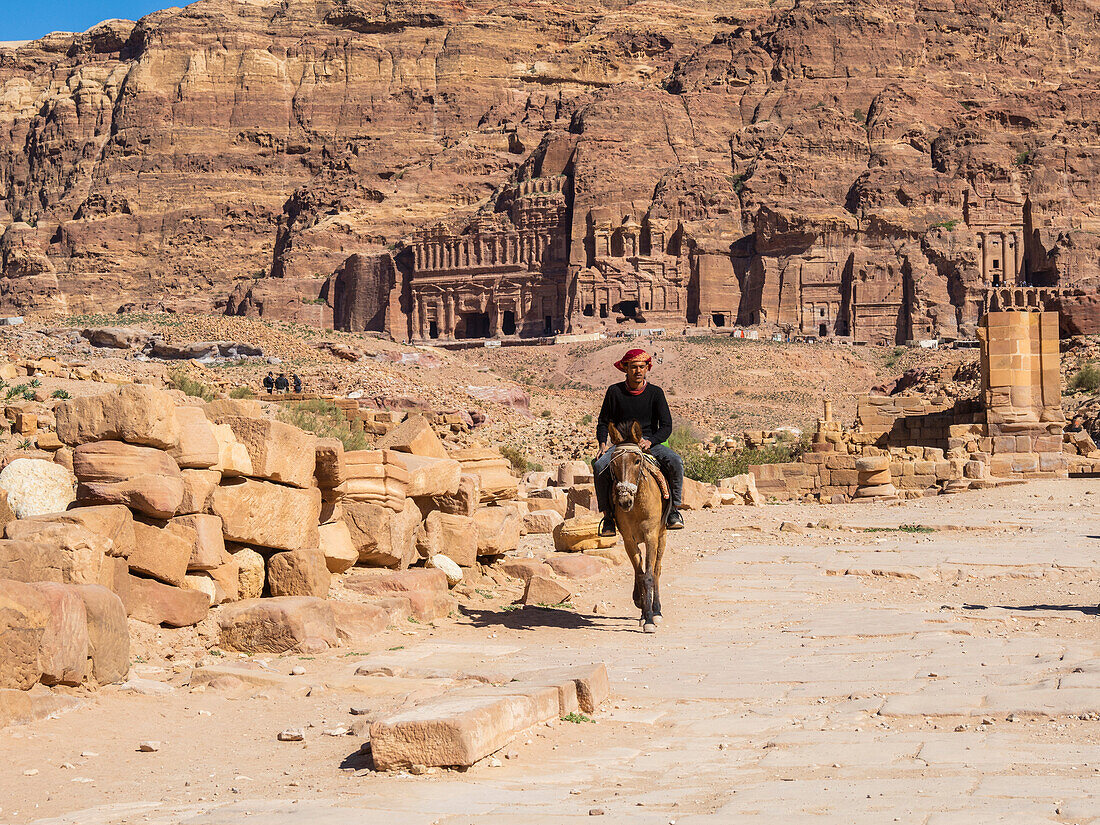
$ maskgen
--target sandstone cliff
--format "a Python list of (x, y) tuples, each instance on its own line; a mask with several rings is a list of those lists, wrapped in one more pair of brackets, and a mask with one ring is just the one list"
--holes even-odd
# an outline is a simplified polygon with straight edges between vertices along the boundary
[(1034, 303), (1095, 315), (1100, 245), (1096, 7), (1085, 1), (980, 0), (780, 0), (772, 5), (725, 2), (441, 2), (205, 0), (190, 6), (0, 50), (0, 299), (6, 309), (78, 311), (124, 304), (210, 307), (356, 329), (379, 328), (413, 339), (582, 329), (625, 318), (728, 326), (763, 322), (875, 343), (968, 332), (984, 307)]

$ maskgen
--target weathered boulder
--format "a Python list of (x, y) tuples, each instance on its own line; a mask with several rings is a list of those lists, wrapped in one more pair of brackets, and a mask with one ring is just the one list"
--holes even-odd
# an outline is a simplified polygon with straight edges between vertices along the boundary
[(394, 605), (393, 599), (399, 600), (400, 608), (397, 612), (424, 621), (431, 621), (446, 616), (454, 609), (456, 602), (449, 594), (446, 575), (440, 570), (432, 568), (415, 568), (398, 571), (385, 571), (356, 568), (347, 574), (346, 586), (367, 596), (380, 605)]
[(40, 679), (44, 684), (51, 685), (61, 684), (75, 686), (84, 681), (88, 668), (89, 638), (86, 608), (78, 590), (74, 586), (50, 582), (40, 582), (32, 585), (41, 596), (49, 609), (49, 617), (45, 626), (39, 649), (39, 663), (43, 673)]
[(250, 476), (277, 482), (300, 488), (312, 488), (316, 461), (316, 437), (288, 424), (271, 420), (237, 416), (223, 416), (218, 419), (219, 424), (228, 425), (237, 441), (244, 446), (248, 453), (251, 466)]
[(344, 453), (346, 480), (337, 488), (345, 500), (382, 504), (397, 512), (405, 507), (409, 474), (403, 463), (399, 462), (399, 454), (393, 450), (358, 450)]
[(391, 449), (401, 452), (415, 455), (442, 459), (447, 457), (446, 449), (424, 416), (419, 414), (411, 414), (408, 418), (381, 438), (377, 444), (378, 448)]
[(316, 652), (336, 645), (338, 638), (331, 604), (324, 599), (305, 596), (286, 596), (264, 599), (249, 599), (221, 608), (218, 617), (221, 647), (245, 653), (265, 653), (278, 654), (293, 650), (301, 652)]
[(607, 671), (604, 663), (585, 665), (578, 665), (544, 669), (523, 673), (516, 677), (516, 681), (526, 684), (549, 684), (569, 682), (573, 683), (580, 708), (583, 712), (591, 714), (609, 699), (610, 691)]
[(56, 431), (60, 440), (66, 444), (74, 446), (96, 441), (113, 440), (165, 450), (175, 447), (179, 439), (179, 424), (173, 399), (170, 394), (140, 385), (125, 385), (117, 390), (100, 395), (77, 398), (61, 402), (55, 407)]
[(507, 558), (494, 567), (506, 575), (526, 582), (535, 575), (550, 578), (553, 574), (553, 569), (537, 558)]
[(525, 590), (521, 600), (524, 605), (556, 605), (569, 601), (573, 594), (565, 587), (557, 581), (548, 577), (540, 575), (532, 575), (526, 582)]
[(177, 513), (181, 515), (201, 513), (205, 511), (209, 504), (209, 500), (214, 490), (222, 480), (222, 472), (215, 470), (206, 470), (186, 469), (181, 471), (181, 475), (183, 482), (183, 495)]
[(226, 551), (226, 562), (219, 566), (195, 575), (206, 575), (214, 582), (214, 604), (221, 604), (228, 601), (237, 601), (240, 597), (240, 572), (238, 560)]
[(236, 399), (222, 398), (206, 402), (203, 406), (203, 410), (211, 421), (217, 423), (221, 418), (233, 416), (259, 418), (263, 417), (263, 408), (260, 401), (252, 399)]
[(267, 563), (267, 580), (269, 590), (272, 596), (313, 596), (323, 598), (327, 596), (331, 579), (324, 554), (317, 548), (303, 548), (297, 550), (275, 553), (270, 556)]
[(167, 453), (152, 448), (135, 446), (117, 441), (103, 441), (81, 444), (74, 452), (74, 471), (78, 482), (76, 499), (81, 502), (107, 504), (123, 504), (133, 510), (157, 518), (167, 518), (174, 515), (183, 498), (183, 480), (179, 467)]
[(433, 509), (419, 526), (416, 539), (417, 552), (421, 558), (427, 559), (439, 554), (444, 554), (461, 567), (474, 567), (478, 552), (478, 537), (476, 525), (473, 519), (467, 516), (448, 514)]
[(319, 548), (324, 556), (327, 568), (332, 573), (342, 573), (354, 565), (359, 560), (359, 552), (352, 540), (350, 532), (346, 524), (342, 520), (319, 525)]
[(238, 568), (238, 598), (242, 600), (255, 599), (262, 596), (266, 578), (266, 563), (264, 557), (253, 548), (238, 544), (227, 544), (227, 549), (231, 554)]
[(358, 552), (359, 563), (380, 567), (405, 568), (418, 558), (415, 544), (416, 532), (420, 522), (420, 512), (412, 500), (407, 500), (406, 505), (399, 513), (381, 505), (365, 502), (345, 502), (342, 507), (344, 524), (348, 527), (352, 542)]
[(130, 641), (125, 607), (119, 596), (104, 587), (96, 585), (80, 585), (73, 588), (84, 602), (88, 639), (88, 654), (91, 661), (91, 675), (99, 685), (115, 683), (124, 680), (129, 670)]
[(0, 489), (7, 493), (7, 505), (17, 518), (23, 518), (64, 511), (75, 498), (74, 485), (75, 479), (68, 469), (51, 461), (41, 459), (18, 458), (6, 465), (0, 473)]
[(178, 587), (183, 587), (189, 563), (197, 541), (196, 530), (179, 523), (167, 522), (152, 524), (138, 520), (134, 522), (135, 546), (128, 559), (129, 570)]
[(230, 479), (223, 482), (211, 495), (210, 511), (222, 519), (224, 536), (227, 540), (277, 549), (294, 550), (306, 547), (317, 547), (319, 541), (318, 526), (321, 504), (321, 494), (318, 488), (301, 489), (250, 479)]
[(131, 575), (129, 579), (128, 592), (122, 597), (129, 617), (152, 624), (162, 624), (174, 627), (183, 627), (196, 624), (205, 618), (209, 607), (209, 600), (206, 594)]
[(553, 533), (555, 549), (560, 552), (579, 552), (596, 548), (613, 546), (617, 541), (616, 537), (604, 538), (599, 536), (600, 516), (579, 516), (571, 519), (567, 519), (555, 528)]
[(8, 537), (29, 541), (37, 541), (36, 535), (49, 536), (54, 525), (74, 525), (109, 540), (104, 552), (109, 556), (127, 558), (135, 545), (134, 519), (130, 510), (122, 505), (98, 505), (78, 508), (64, 512), (23, 519), (13, 526)]
[(43, 672), (39, 653), (50, 615), (49, 607), (42, 593), (29, 584), (0, 578), (0, 689), (29, 690), (41, 677)]
[(193, 469), (206, 469), (218, 464), (220, 457), (220, 445), (215, 436), (213, 426), (201, 407), (180, 406), (175, 409), (179, 427), (179, 439), (177, 445), (168, 450), (169, 455), (174, 459), (180, 468)]
[(481, 507), (474, 514), (478, 543), (477, 556), (499, 556), (517, 548), (521, 535), (521, 522), (514, 512), (498, 507)]
[(405, 494), (411, 497), (432, 496), (448, 496), (456, 494), (459, 489), (462, 466), (458, 462), (448, 458), (425, 457), (412, 454), (397, 453), (399, 463), (410, 473)]
[(533, 512), (550, 510), (557, 513), (564, 518), (567, 512), (569, 502), (567, 490), (557, 487), (550, 487), (540, 490), (531, 491), (526, 499), (529, 511)]
[(706, 484), (685, 477), (682, 492), (682, 508), (686, 510), (700, 510), (706, 508), (712, 508), (722, 505), (716, 485)]

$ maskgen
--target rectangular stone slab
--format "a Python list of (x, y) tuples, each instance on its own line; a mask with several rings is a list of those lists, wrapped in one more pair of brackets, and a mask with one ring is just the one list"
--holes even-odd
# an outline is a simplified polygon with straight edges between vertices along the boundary
[(371, 724), (370, 735), (372, 756), (376, 770), (391, 770), (415, 766), (470, 766), (507, 744), (516, 734), (538, 722), (539, 703), (531, 696), (520, 694), (501, 695), (477, 693), (441, 697)]

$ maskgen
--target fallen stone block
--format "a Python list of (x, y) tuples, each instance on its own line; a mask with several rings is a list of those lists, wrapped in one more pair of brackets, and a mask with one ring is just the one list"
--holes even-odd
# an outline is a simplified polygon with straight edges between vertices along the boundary
[(609, 682), (606, 667), (602, 662), (593, 664), (542, 669), (525, 673), (516, 677), (518, 681), (532, 683), (556, 683), (570, 681), (574, 683), (581, 710), (589, 714), (593, 713), (608, 700), (610, 693)]
[(531, 558), (515, 559), (509, 558), (494, 566), (506, 575), (526, 582), (532, 577), (537, 575), (549, 578), (553, 573), (553, 569), (539, 559)]
[(359, 554), (357, 549), (352, 541), (350, 532), (346, 524), (342, 520), (319, 525), (319, 548), (324, 556), (328, 570), (335, 574), (343, 573), (358, 561)]
[(192, 626), (204, 619), (210, 607), (206, 594), (131, 575), (127, 593), (124, 600), (129, 617), (152, 624), (160, 624), (176, 627)]
[(209, 505), (210, 498), (222, 479), (221, 471), (214, 470), (196, 470), (187, 469), (180, 471), (183, 482), (183, 495), (176, 513), (183, 515), (202, 513), (206, 511)]
[(359, 562), (364, 565), (397, 568), (404, 568), (418, 559), (416, 548), (416, 535), (420, 522), (420, 511), (411, 499), (406, 501), (403, 509), (396, 513), (388, 507), (370, 502), (344, 502), (343, 507), (343, 521), (347, 525), (352, 541), (358, 552)]
[(557, 526), (564, 522), (564, 518), (556, 510), (550, 509), (532, 511), (524, 516), (524, 524), (528, 534), (552, 534)]
[(565, 587), (555, 580), (542, 575), (533, 575), (527, 580), (524, 593), (521, 600), (524, 605), (557, 605), (569, 601), (573, 594)]
[(253, 548), (244, 545), (228, 543), (227, 548), (237, 565), (238, 571), (238, 600), (257, 599), (262, 596), (266, 579), (266, 562), (263, 556)]
[(83, 600), (74, 586), (51, 582), (41, 582), (31, 585), (43, 598), (49, 614), (39, 646), (39, 662), (42, 672), (40, 679), (46, 685), (61, 685), (76, 686), (83, 682), (87, 672), (89, 651), (89, 638), (86, 609)]
[(316, 437), (288, 424), (267, 419), (236, 416), (218, 417), (218, 423), (229, 426), (235, 438), (248, 452), (252, 470), (250, 476), (302, 488), (312, 487), (316, 462)]
[(371, 753), (376, 770), (393, 770), (418, 765), (433, 766), (470, 766), (507, 744), (517, 733), (538, 723), (538, 706), (535, 700), (525, 695), (452, 695), (428, 701), (417, 707), (403, 711), (373, 723), (370, 728)]
[(408, 471), (409, 477), (405, 494), (410, 497), (437, 496), (447, 496), (456, 494), (459, 490), (462, 468), (458, 462), (448, 458), (427, 457), (410, 454), (396, 453), (397, 461)]
[(419, 526), (416, 539), (417, 552), (421, 558), (430, 558), (435, 555), (444, 554), (461, 567), (471, 567), (475, 565), (478, 552), (478, 535), (474, 520), (465, 516), (445, 513), (433, 509)]
[(166, 522), (151, 524), (140, 521), (134, 521), (135, 547), (127, 560), (130, 570), (182, 588), (197, 538), (194, 530), (181, 524)]
[(546, 562), (557, 574), (566, 578), (575, 579), (587, 578), (603, 572), (606, 568), (602, 561), (587, 555), (574, 553), (566, 554), (559, 554), (555, 553), (546, 557)]
[(510, 462), (498, 452), (489, 448), (473, 447), (450, 452), (450, 457), (461, 462), (463, 474), (474, 474), (478, 476), (481, 502), (485, 504), (505, 499), (517, 498), (519, 480), (512, 474)]
[(477, 556), (499, 556), (516, 549), (521, 536), (521, 521), (512, 511), (497, 507), (482, 507), (475, 512), (474, 517), (477, 533), (478, 543)]
[(764, 498), (758, 491), (754, 475), (750, 473), (745, 473), (734, 476), (720, 479), (718, 483), (718, 493), (723, 504), (741, 504), (755, 506), (763, 506), (765, 502)]
[(327, 596), (331, 580), (331, 574), (326, 564), (325, 555), (317, 548), (303, 548), (296, 550), (272, 554), (267, 561), (267, 581), (269, 590), (272, 596), (310, 596), (322, 598)]
[(118, 441), (106, 441), (79, 445), (73, 453), (74, 469), (77, 480), (76, 498), (79, 502), (97, 504), (121, 504), (141, 513), (157, 518), (169, 518), (175, 514), (183, 498), (183, 480), (179, 468), (171, 457), (163, 451), (126, 444)]
[(41, 678), (43, 671), (39, 653), (50, 618), (50, 608), (43, 594), (31, 585), (6, 579), (0, 579), (0, 689), (28, 690)]
[(528, 496), (527, 501), (528, 508), (531, 513), (546, 511), (554, 511), (564, 518), (568, 511), (569, 502), (567, 491), (558, 487), (549, 487), (544, 489), (532, 491)]
[(129, 670), (130, 643), (125, 606), (118, 595), (99, 585), (81, 585), (73, 587), (83, 601), (85, 607), (88, 638), (88, 654), (91, 661), (91, 673), (96, 682), (101, 685), (117, 683), (124, 680)]
[(315, 467), (314, 476), (318, 487), (322, 489), (334, 489), (344, 483), (348, 479), (344, 448), (342, 442), (333, 438), (317, 438), (315, 445)]
[(587, 515), (565, 520), (554, 529), (553, 534), (555, 549), (559, 552), (580, 552), (591, 549), (613, 546), (617, 541), (617, 537), (599, 537), (600, 517)]
[(319, 546), (318, 522), (321, 506), (321, 494), (317, 488), (299, 489), (268, 482), (249, 479), (232, 479), (221, 483), (211, 496), (211, 512), (222, 519), (224, 537), (231, 541), (276, 549), (291, 550)]
[(179, 427), (174, 400), (170, 394), (140, 385), (125, 385), (115, 391), (95, 396), (76, 398), (58, 403), (54, 409), (57, 435), (62, 442), (72, 446), (101, 441), (118, 441), (165, 450), (175, 447), (179, 439)]
[(209, 469), (218, 472), (221, 478), (252, 476), (253, 471), (250, 454), (245, 446), (238, 441), (229, 425), (213, 423), (212, 427), (219, 449), (219, 457), (218, 462)]
[(84, 701), (76, 697), (59, 693), (41, 685), (33, 685), (30, 689), (24, 690), (0, 688), (0, 729), (10, 725), (25, 725), (57, 717), (64, 713), (84, 706)]
[(419, 456), (443, 459), (447, 457), (446, 449), (424, 416), (419, 414), (412, 414), (403, 422), (388, 432), (378, 443), (378, 448), (386, 448), (405, 453)]
[(337, 633), (331, 603), (321, 598), (305, 596), (285, 596), (265, 599), (250, 599), (220, 608), (218, 619), (220, 630), (220, 644), (227, 649), (247, 653), (282, 653), (293, 650), (304, 653), (315, 652), (337, 645)]
[(445, 575), (449, 586), (454, 587), (462, 581), (463, 577), (462, 568), (444, 554), (437, 554), (430, 557), (427, 561), (426, 565), (427, 567), (441, 570)]
[(206, 514), (192, 514), (176, 517), (170, 520), (168, 524), (185, 529), (177, 534), (186, 539), (193, 533), (193, 542), (186, 572), (210, 571), (219, 568), (229, 560), (224, 541), (221, 520), (217, 516)]
[(131, 511), (123, 505), (98, 505), (78, 508), (64, 512), (23, 519), (11, 526), (8, 537), (26, 541), (39, 541), (50, 543), (51, 537), (64, 535), (65, 526), (73, 525), (108, 540), (103, 550), (108, 556), (126, 558), (130, 555), (135, 544), (134, 521)]
[(705, 484), (685, 477), (682, 492), (682, 508), (686, 510), (700, 510), (706, 508), (714, 508), (721, 505), (717, 487), (711, 484)]
[(207, 469), (217, 464), (220, 457), (220, 446), (214, 434), (213, 426), (201, 407), (178, 406), (175, 412), (179, 426), (179, 439), (177, 444), (169, 449), (168, 453), (176, 462), (180, 468), (197, 469)]
[(429, 497), (425, 510), (438, 510), (444, 513), (472, 517), (479, 507), (481, 498), (480, 479), (478, 475), (463, 472), (460, 476), (458, 489), (454, 493)]

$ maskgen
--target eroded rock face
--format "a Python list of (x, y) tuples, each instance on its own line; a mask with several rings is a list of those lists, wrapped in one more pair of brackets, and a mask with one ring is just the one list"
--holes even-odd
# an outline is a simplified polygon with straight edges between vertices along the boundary
[(800, 332), (874, 343), (969, 333), (983, 306), (1055, 301), (1100, 283), (1095, 185), (1100, 157), (1090, 130), (1100, 111), (1095, 73), (1097, 9), (1083, 0), (1025, 7), (1003, 0), (967, 4), (809, 0), (791, 7), (679, 0), (659, 5), (512, 6), (480, 0), (459, 4), (207, 1), (0, 50), (0, 309), (101, 311), (113, 304), (198, 306), (423, 339), (581, 330), (627, 319), (712, 325), (765, 322)]

